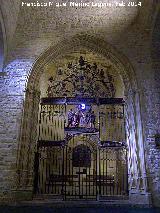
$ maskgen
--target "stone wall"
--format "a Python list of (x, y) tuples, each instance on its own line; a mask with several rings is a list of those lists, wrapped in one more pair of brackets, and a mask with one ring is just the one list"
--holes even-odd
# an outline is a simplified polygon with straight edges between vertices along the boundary
[(147, 121), (147, 125), (148, 129), (147, 128), (146, 133), (148, 136), (146, 140), (148, 145), (148, 146), (146, 150), (146, 155), (148, 156), (147, 161), (148, 166), (150, 173), (150, 187), (153, 194), (154, 194), (153, 201), (155, 205), (160, 205), (160, 152), (160, 147), (156, 147), (155, 142), (155, 136), (156, 134), (160, 134), (160, 128), (159, 130), (160, 122), (160, 70), (160, 59), (159, 55), (160, 51), (160, 40), (159, 42), (160, 34), (160, 4), (159, 7), (157, 5), (156, 9), (157, 11), (156, 16), (154, 22), (152, 34), (152, 46), (151, 50), (152, 62), (152, 70), (154, 74), (154, 81), (155, 85), (154, 90), (149, 99), (147, 100), (151, 103), (153, 103), (153, 105), (149, 112), (149, 117)]
[(10, 198), (10, 193), (15, 187), (15, 180), (16, 182), (15, 176), (17, 156), (17, 151), (19, 136), (20, 127), (22, 116), (24, 96), (24, 91), (26, 79), (27, 78), (26, 73), (31, 67), (32, 62), (26, 60), (20, 59), (22, 60), (16, 60), (11, 63), (6, 67), (5, 72), (0, 77), (0, 92), (1, 96), (0, 107), (2, 112), (0, 122), (0, 138), (1, 136), (0, 149), (1, 155), (0, 162), (1, 186), (0, 193), (1, 201)]
[(20, 0), (13, 0), (15, 1), (9, 0), (1, 0), (0, 9), (0, 22), (2, 26), (3, 24), (3, 35), (5, 50), (5, 58), (10, 50), (13, 44), (12, 41), (14, 37), (14, 33), (16, 29), (18, 17), (20, 6)]
[[(42, 53), (51, 46), (55, 47), (57, 43), (61, 41), (64, 36), (66, 40), (76, 34), (81, 32), (95, 35), (95, 38), (100, 37), (105, 41), (109, 41), (112, 46), (115, 47), (120, 54), (125, 54), (132, 65), (135, 72), (135, 78), (138, 84), (139, 90), (134, 92), (140, 94), (140, 104), (142, 115), (143, 134), (146, 162), (147, 174), (146, 174), (149, 184), (149, 190), (152, 194), (152, 198), (154, 205), (158, 205), (160, 202), (159, 198), (160, 196), (160, 151), (155, 145), (154, 136), (159, 130), (159, 96), (159, 74), (155, 76), (153, 70), (157, 73), (159, 69), (157, 64), (159, 59), (156, 57), (151, 58), (151, 35), (147, 28), (141, 27), (136, 20), (132, 21), (132, 26), (130, 20), (124, 28), (119, 29), (114, 26), (111, 31), (109, 26), (107, 34), (105, 27), (101, 29), (95, 24), (90, 23), (91, 30), (81, 25), (75, 25), (74, 23), (64, 32), (64, 26), (57, 22), (57, 28), (52, 28), (51, 22), (47, 22), (46, 18), (42, 16), (39, 23), (40, 15), (37, 16), (37, 11), (34, 11), (34, 16), (29, 13), (23, 18), (19, 18), (13, 47), (8, 56), (8, 62), (5, 69), (5, 73), (0, 76), (0, 106), (2, 115), (0, 122), (0, 152), (2, 153), (0, 159), (0, 182), (2, 183), (0, 188), (1, 200), (14, 199), (11, 192), (16, 190), (17, 182), (16, 166), (17, 164), (17, 154), (20, 147), (20, 143), (19, 139), (21, 130), (23, 109), (25, 98), (26, 83), (28, 82), (28, 78), (34, 64)], [(26, 23), (30, 15), (34, 19), (30, 19), (30, 24)], [(158, 55), (157, 50), (154, 49), (153, 56)], [(156, 43), (154, 44), (157, 48), (157, 41), (155, 37)], [(157, 31), (155, 31), (155, 35), (159, 35)], [(153, 68), (152, 65), (152, 60), (154, 60)], [(27, 11), (21, 11), (21, 17), (22, 13)], [(35, 25), (38, 20), (39, 24)], [(131, 26), (127, 28), (126, 26)]]

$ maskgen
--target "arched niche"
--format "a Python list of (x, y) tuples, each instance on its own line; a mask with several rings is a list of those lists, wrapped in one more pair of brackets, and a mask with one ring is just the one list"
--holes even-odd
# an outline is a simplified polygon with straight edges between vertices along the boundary
[(123, 94), (126, 104), (126, 127), (128, 151), (128, 166), (129, 202), (135, 204), (149, 204), (149, 196), (147, 187), (145, 162), (144, 157), (143, 134), (141, 115), (139, 91), (141, 88), (138, 87), (136, 80), (136, 76), (133, 68), (126, 57), (113, 48), (112, 46), (100, 38), (94, 37), (94, 36), (82, 34), (63, 41), (62, 41), (56, 45), (51, 47), (38, 58), (33, 67), (30, 73), (25, 96), (24, 112), (19, 145), (17, 167), (17, 191), (25, 190), (31, 193), (33, 190), (34, 168), (34, 153), (36, 150), (37, 132), (38, 112), (41, 88), (41, 80), (45, 71), (45, 67), (52, 62), (52, 63), (56, 63), (56, 61), (68, 54), (78, 51), (82, 48), (87, 49), (88, 53), (95, 53), (103, 57), (105, 61), (109, 60), (113, 64), (119, 79), (122, 79), (123, 90)]

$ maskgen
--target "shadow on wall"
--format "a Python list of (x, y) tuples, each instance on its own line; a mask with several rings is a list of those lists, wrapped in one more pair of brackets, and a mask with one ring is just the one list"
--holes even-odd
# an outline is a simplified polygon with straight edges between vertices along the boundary
[(155, 74), (155, 81), (157, 88), (159, 88), (160, 76), (160, 64), (159, 60), (160, 56), (160, 9), (159, 7), (159, 11), (157, 15), (153, 32), (152, 43), (152, 54), (153, 64), (152, 64)]
[(0, 23), (0, 73), (3, 69), (4, 55), (4, 45), (3, 38), (2, 27)]

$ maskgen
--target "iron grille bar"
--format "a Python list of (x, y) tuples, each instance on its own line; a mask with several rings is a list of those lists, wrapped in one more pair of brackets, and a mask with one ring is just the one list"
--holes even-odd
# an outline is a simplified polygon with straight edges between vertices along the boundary
[(105, 147), (121, 147), (119, 148), (123, 147), (126, 147), (126, 143), (125, 142), (113, 141), (100, 141), (100, 146)]
[(65, 141), (64, 140), (60, 141), (51, 141), (43, 140), (39, 140), (37, 144), (38, 147), (50, 147), (54, 146), (52, 147), (57, 146), (64, 146), (65, 145)]
[(55, 98), (51, 98), (45, 97), (47, 98), (42, 98), (41, 101), (41, 105), (56, 105), (54, 104), (61, 105), (67, 104), (70, 105), (74, 105), (83, 103), (86, 104), (95, 104), (99, 105), (110, 104), (119, 104), (121, 105), (125, 103), (123, 99), (124, 98), (76, 98), (68, 97), (64, 98), (66, 97)]

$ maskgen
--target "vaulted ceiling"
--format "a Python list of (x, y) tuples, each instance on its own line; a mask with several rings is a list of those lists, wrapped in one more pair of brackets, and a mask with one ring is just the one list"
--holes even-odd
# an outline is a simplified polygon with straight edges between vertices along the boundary
[[(70, 6), (70, 1), (66, 0), (68, 7), (56, 7), (56, 2), (62, 3), (64, 0), (54, 1), (53, 5), (49, 7), (29, 7), (23, 4), (23, 2), (28, 3), (35, 3), (39, 1), (35, 0), (27, 0), (23, 1), (19, 0), (1, 0), (1, 19), (5, 27), (6, 41), (9, 53), (11, 49), (22, 47), (22, 51), (26, 48), (34, 49), (36, 55), (40, 54), (37, 47), (43, 44), (43, 49), (48, 48), (53, 43), (55, 43), (63, 38), (69, 37), (83, 32), (102, 36), (110, 42), (115, 41), (117, 42), (123, 39), (122, 35), (126, 34), (130, 31), (138, 30), (139, 32), (150, 28), (151, 13), (153, 9), (152, 5), (154, 1), (142, 0), (142, 6), (132, 7), (127, 6), (123, 7), (116, 7), (113, 0), (108, 1), (114, 5), (111, 7), (102, 7), (102, 8), (94, 6), (86, 7), (74, 7)], [(97, 0), (92, 1), (95, 6), (99, 1)], [(86, 0), (82, 3), (91, 3), (91, 1)], [(131, 1), (125, 0), (126, 6)], [(49, 3), (49, 0), (40, 1), (41, 2)], [(101, 0), (102, 3), (106, 3), (106, 0)], [(71, 2), (82, 2), (81, 0)], [(116, 2), (122, 2), (121, 0)]]

